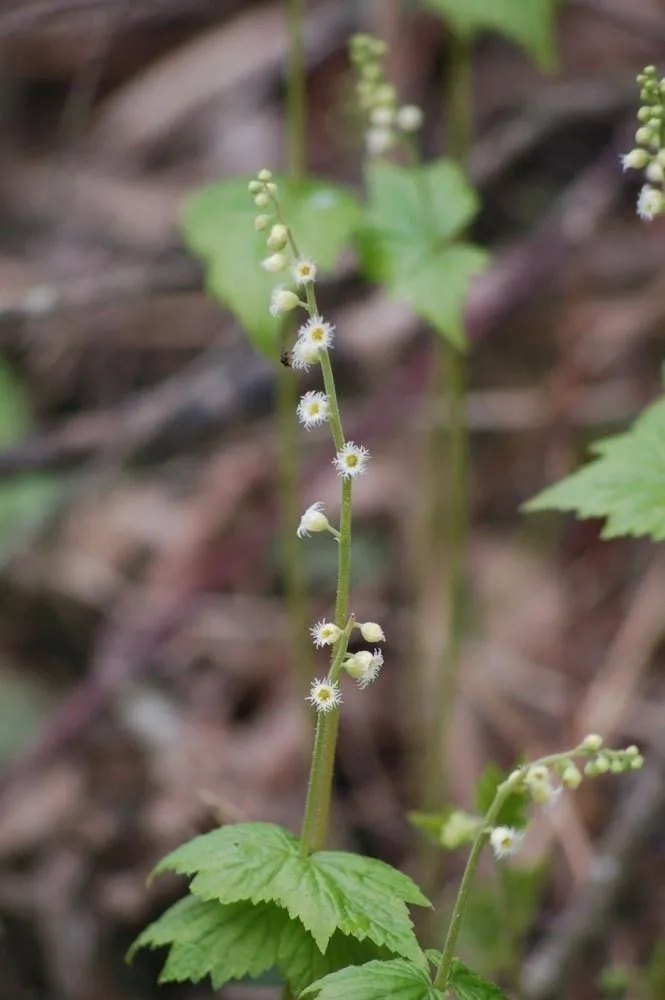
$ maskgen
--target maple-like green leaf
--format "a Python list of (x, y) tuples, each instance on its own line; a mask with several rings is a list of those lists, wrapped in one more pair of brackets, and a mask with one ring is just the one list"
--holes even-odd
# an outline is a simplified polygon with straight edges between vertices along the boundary
[(661, 398), (642, 413), (628, 432), (595, 442), (591, 449), (594, 458), (589, 464), (545, 490), (523, 505), (522, 509), (528, 512), (548, 510), (574, 511), (579, 518), (606, 518), (601, 535), (605, 539), (623, 536), (649, 536), (655, 541), (665, 540), (665, 398)]
[(555, 10), (555, 0), (421, 0), (424, 6), (440, 14), (460, 39), (470, 40), (481, 31), (492, 31), (503, 36), (521, 47), (542, 69), (552, 69), (554, 65), (555, 44), (554, 18)]
[[(475, 792), (476, 808), (482, 816), (486, 814), (495, 798), (496, 792), (500, 784), (507, 779), (508, 774), (491, 761), (486, 767), (476, 785)], [(525, 792), (521, 791), (510, 795), (502, 805), (494, 824), (496, 826), (504, 826), (513, 827), (520, 830), (526, 828), (528, 821), (528, 800)]]
[(402, 959), (385, 961), (372, 961), (364, 965), (344, 969), (326, 976), (316, 981), (303, 992), (302, 996), (316, 994), (319, 1000), (385, 1000), (389, 997), (399, 997), (399, 1000), (443, 1000), (443, 993), (433, 987), (428, 972), (423, 968)]
[(417, 886), (404, 874), (379, 861), (341, 852), (318, 852), (306, 857), (301, 856), (297, 839), (282, 828), (269, 823), (251, 823), (225, 827), (199, 837), (175, 850), (157, 866), (156, 872), (168, 870), (193, 876), (190, 891), (203, 899), (229, 903), (247, 899), (255, 903), (273, 901), (285, 908), (291, 917), (298, 918), (312, 935), (320, 949), (324, 951), (336, 929), (361, 940), (367, 938), (397, 954), (419, 961), (421, 957), (406, 904), (430, 905)]
[(269, 969), (276, 968), (295, 993), (299, 993), (313, 981), (339, 969), (377, 959), (393, 957), (370, 941), (361, 942), (335, 931), (324, 954), (299, 920), (291, 920), (285, 910), (272, 903), (253, 904), (247, 901), (226, 905), (189, 895), (175, 904), (137, 938), (129, 954), (130, 959), (141, 948), (169, 947), (169, 953), (160, 976), (160, 982), (198, 982), (209, 976), (216, 990), (229, 981), (248, 977), (255, 978)]
[(508, 1000), (507, 996), (499, 987), (485, 979), (456, 959), (454, 959), (450, 977), (447, 984), (447, 989), (453, 993), (457, 1000)]
[[(266, 247), (266, 233), (255, 233), (254, 220), (258, 211), (247, 188), (249, 178), (233, 178), (199, 190), (186, 199), (181, 216), (182, 230), (186, 244), (206, 265), (206, 287), (211, 295), (233, 312), (256, 347), (268, 356), (276, 358), (279, 350), (278, 338), (280, 320), (269, 314), (270, 293), (278, 281), (260, 266), (260, 261), (270, 254)], [(349, 243), (359, 218), (360, 210), (357, 200), (347, 189), (324, 181), (309, 179), (297, 184), (276, 177), (284, 218), (292, 230), (301, 253), (313, 257), (322, 273), (333, 269), (341, 251)]]
[(393, 298), (408, 303), (414, 311), (458, 348), (466, 346), (462, 323), (462, 311), (471, 277), (482, 271), (487, 264), (487, 254), (477, 246), (466, 242), (453, 242), (476, 215), (478, 204), (476, 194), (458, 167), (450, 161), (441, 160), (416, 168), (406, 168), (380, 162), (371, 163), (367, 169), (369, 203), (365, 222), (357, 237), (359, 250), (367, 276), (372, 280), (384, 283)]
[(230, 980), (239, 979), (248, 975), (254, 977), (278, 964), (279, 943), (290, 922), (286, 912), (273, 904), (254, 905), (243, 902), (225, 906), (215, 902), (207, 902), (190, 895), (175, 904), (160, 918), (144, 930), (132, 946), (129, 957), (142, 947), (154, 948), (170, 946), (169, 954), (160, 976), (160, 982), (199, 982), (209, 975), (216, 990)]

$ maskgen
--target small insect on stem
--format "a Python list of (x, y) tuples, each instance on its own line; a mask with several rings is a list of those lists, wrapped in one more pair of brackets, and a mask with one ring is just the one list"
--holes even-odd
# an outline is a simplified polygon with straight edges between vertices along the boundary
[(290, 369), (292, 366), (291, 352), (286, 349), (282, 349), (280, 353), (280, 360), (281, 364)]

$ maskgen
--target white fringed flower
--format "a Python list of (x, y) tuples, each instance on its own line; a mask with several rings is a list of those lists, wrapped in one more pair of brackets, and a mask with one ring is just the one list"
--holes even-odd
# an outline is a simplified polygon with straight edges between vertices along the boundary
[(307, 258), (301, 258), (292, 264), (292, 273), (295, 281), (299, 284), (305, 285), (316, 280), (317, 268), (315, 262)]
[(269, 310), (271, 315), (275, 317), (279, 316), (296, 308), (301, 303), (298, 295), (283, 285), (278, 285), (272, 291)]
[(291, 365), (293, 369), (307, 371), (312, 364), (317, 364), (320, 360), (320, 352), (318, 348), (314, 348), (307, 342), (299, 338), (295, 343), (291, 353)]
[(307, 537), (314, 532), (319, 532), (329, 530), (330, 526), (329, 522), (323, 511), (324, 505), (320, 502), (316, 502), (308, 507), (303, 514), (298, 528), (296, 533), (299, 538)]
[(339, 705), (342, 701), (341, 691), (338, 684), (332, 683), (327, 680), (314, 680), (311, 685), (310, 693), (306, 700), (310, 702), (315, 708), (317, 712), (324, 713), (330, 712)]
[(344, 661), (344, 668), (351, 677), (357, 682), (358, 686), (361, 690), (365, 688), (377, 678), (383, 665), (384, 661), (382, 652), (378, 649), (374, 649), (372, 652), (365, 650), (361, 650), (351, 656)]
[(324, 349), (328, 349), (332, 346), (334, 334), (334, 329), (333, 325), (323, 320), (321, 316), (315, 316), (311, 318), (300, 328), (296, 345), (301, 344), (303, 351), (308, 350), (318, 352)]
[(329, 411), (329, 406), (327, 397), (325, 393), (320, 391), (308, 391), (301, 398), (297, 407), (297, 415), (299, 420), (307, 430), (308, 429), (323, 423), (328, 419)]
[(342, 633), (341, 629), (333, 623), (321, 620), (309, 629), (315, 646), (319, 648), (327, 645), (331, 645), (338, 641)]
[(665, 198), (662, 192), (648, 184), (645, 184), (640, 191), (637, 202), (637, 213), (640, 218), (644, 220), (651, 221), (665, 209)]
[(498, 859), (513, 855), (519, 850), (523, 840), (524, 834), (514, 828), (505, 826), (499, 826), (492, 829), (490, 836), (490, 843), (495, 856)]
[(368, 449), (364, 446), (356, 445), (350, 441), (345, 443), (343, 447), (336, 455), (333, 462), (339, 475), (344, 478), (352, 478), (362, 474), (365, 470), (370, 456)]

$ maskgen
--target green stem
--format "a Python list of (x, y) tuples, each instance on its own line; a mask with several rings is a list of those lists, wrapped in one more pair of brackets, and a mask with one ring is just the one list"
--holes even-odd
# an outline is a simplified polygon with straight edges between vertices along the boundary
[(306, 139), (305, 130), (306, 108), (306, 87), (304, 59), (302, 39), (302, 28), (305, 16), (304, 0), (287, 0), (288, 44), (287, 91), (288, 169), (290, 180), (298, 181), (304, 176), (306, 168)]
[[(339, 709), (318, 715), (300, 844), (301, 853), (305, 855), (323, 848), (327, 832), (332, 793), (335, 755), (339, 724)], [(344, 630), (333, 650), (332, 661), (328, 677), (331, 682), (338, 683), (343, 661), (354, 620), (348, 616), (350, 584), (352, 512), (352, 479), (343, 478), (339, 535), (338, 572), (334, 623)], [(333, 372), (328, 351), (323, 350), (320, 361), (329, 410), (329, 423), (335, 448), (338, 452), (344, 446), (344, 436)], [(306, 287), (307, 304), (310, 317), (319, 314), (314, 287), (309, 283)], [(298, 255), (298, 249), (291, 235), (293, 252)]]
[[(328, 713), (318, 714), (305, 810), (300, 840), (300, 852), (303, 857), (322, 848), (325, 844), (331, 802), (336, 744), (339, 724), (339, 709), (335, 708)], [(338, 683), (350, 635), (355, 623), (352, 617), (347, 623), (334, 651), (328, 678), (331, 683)]]
[(526, 773), (530, 767), (543, 765), (548, 767), (579, 754), (585, 754), (584, 747), (580, 746), (571, 751), (547, 756), (517, 769), (498, 787), (493, 801), (485, 817), (484, 822), (473, 843), (457, 893), (440, 963), (432, 985), (442, 991), (446, 988), (451, 972), (453, 960), (464, 912), (481, 853), (488, 839), (503, 806), (509, 796), (521, 788)]

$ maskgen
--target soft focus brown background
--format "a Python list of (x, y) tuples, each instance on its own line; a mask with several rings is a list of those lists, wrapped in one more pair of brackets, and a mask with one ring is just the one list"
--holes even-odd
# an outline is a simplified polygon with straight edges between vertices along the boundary
[[(180, 891), (166, 880), (146, 890), (146, 873), (169, 847), (221, 820), (262, 817), (298, 829), (304, 796), (309, 721), (291, 654), (276, 533), (274, 422), (270, 413), (274, 370), (248, 348), (232, 316), (203, 297), (199, 267), (181, 249), (176, 218), (183, 195), (204, 182), (283, 163), (284, 30), (282, 4), (199, 0), (4, 0), (0, 5), (0, 340), (6, 386), (1, 401), (0, 502), (37, 470), (37, 502), (0, 522), (0, 994), (3, 1000), (204, 1000), (208, 987), (157, 988), (158, 958), (143, 957), (128, 969), (122, 955), (136, 932)], [(469, 307), (472, 451), (469, 619), (448, 767), (454, 801), (470, 806), (474, 781), (490, 757), (507, 766), (520, 755), (556, 750), (595, 730), (619, 745), (636, 741), (651, 761), (644, 773), (591, 785), (534, 825), (524, 861), (550, 857), (547, 884), (524, 954), (529, 997), (599, 998), (595, 976), (607, 964), (641, 965), (665, 930), (665, 875), (663, 790), (665, 561), (649, 542), (599, 542), (599, 524), (519, 515), (518, 504), (581, 461), (586, 442), (625, 424), (659, 392), (665, 310), (665, 223), (640, 224), (633, 213), (637, 182), (619, 170), (618, 153), (630, 149), (637, 98), (634, 74), (665, 56), (665, 4), (657, 0), (571, 0), (559, 16), (559, 71), (545, 79), (512, 47), (489, 36), (478, 43), (474, 56), (475, 136), (471, 167), (485, 203), (474, 235), (494, 251), (493, 268), (473, 289)], [(370, 696), (348, 689), (340, 741), (334, 841), (415, 871), (416, 839), (404, 816), (414, 803), (411, 635), (438, 633), (440, 602), (413, 623), (414, 536), (431, 335), (403, 308), (361, 283), (349, 258), (322, 294), (338, 329), (335, 355), (348, 428), (373, 451), (372, 471), (357, 491), (354, 608), (387, 626), (386, 668)], [(361, 189), (360, 131), (352, 116), (346, 40), (358, 28), (380, 34), (394, 45), (387, 67), (405, 97), (425, 107), (424, 152), (440, 155), (447, 40), (438, 21), (394, 0), (325, 0), (307, 3), (308, 157), (311, 169)], [(303, 447), (302, 506), (321, 498), (334, 512), (337, 492), (326, 435), (311, 433)], [(313, 620), (330, 610), (335, 552), (316, 538), (306, 545)], [(12, 431), (11, 389), (26, 390), (34, 416)], [(571, 991), (561, 992), (557, 972), (582, 950)], [(595, 857), (600, 836), (611, 837), (603, 868)], [(224, 996), (256, 996), (233, 987)]]

